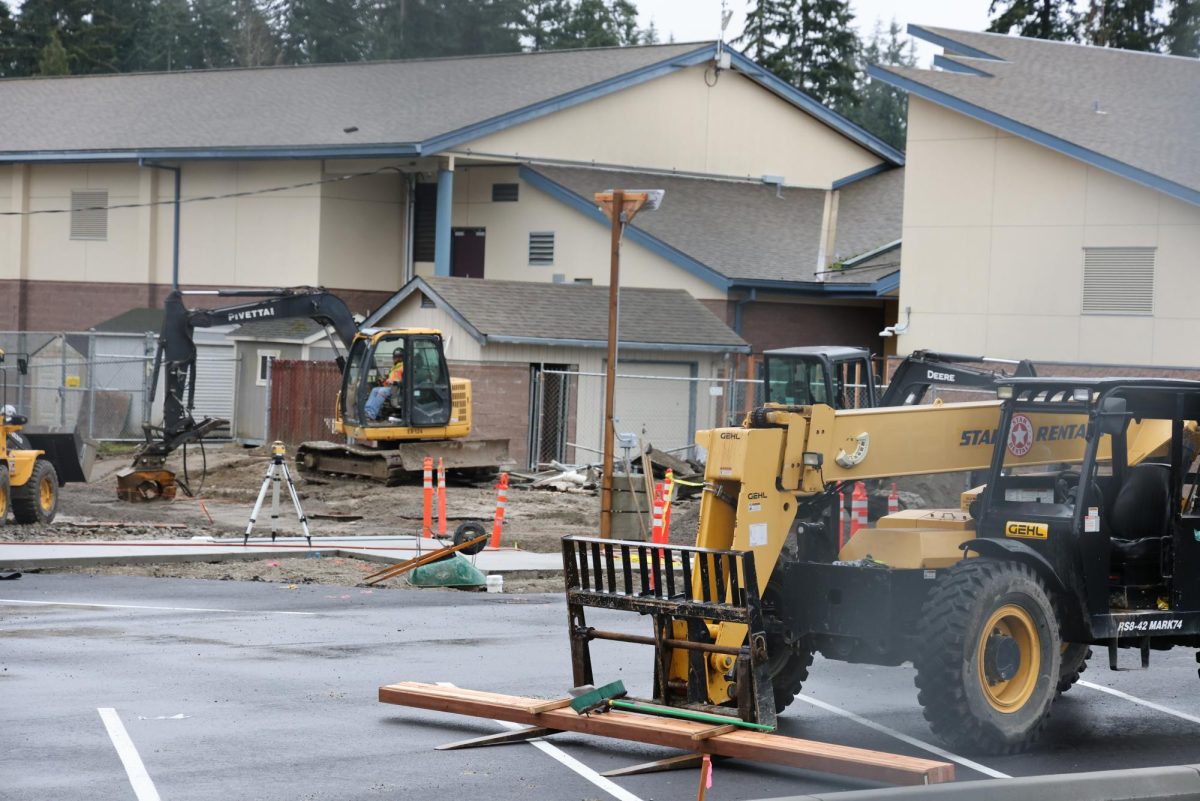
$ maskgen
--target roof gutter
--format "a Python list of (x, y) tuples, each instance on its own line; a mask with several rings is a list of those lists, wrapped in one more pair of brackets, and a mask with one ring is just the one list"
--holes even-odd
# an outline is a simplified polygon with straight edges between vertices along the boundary
[(421, 155), (420, 144), (399, 143), (395, 144), (344, 147), (338, 146), (314, 147), (253, 147), (97, 150), (92, 151), (54, 150), (26, 152), (22, 151), (0, 151), (0, 163), (108, 162), (170, 160), (241, 160), (370, 158), (375, 157), (412, 157)]
[[(634, 342), (621, 338), (621, 345), (623, 350), (671, 352), (750, 353), (750, 344), (730, 345), (691, 343), (668, 343)], [(607, 348), (607, 340), (531, 337), (485, 334), (484, 339), (486, 344), (502, 344), (594, 348), (598, 349)]]
[(805, 295), (832, 298), (846, 297), (867, 298), (880, 297), (887, 293), (895, 290), (899, 283), (899, 269), (874, 282), (867, 284), (854, 284), (830, 282), (799, 282), (776, 280), (734, 280), (731, 289), (759, 289), (775, 293)]

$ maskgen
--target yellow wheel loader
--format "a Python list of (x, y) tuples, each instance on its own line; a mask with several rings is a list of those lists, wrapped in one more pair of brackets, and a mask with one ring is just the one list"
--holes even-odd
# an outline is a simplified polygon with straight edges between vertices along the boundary
[[(754, 411), (741, 426), (697, 433), (708, 458), (696, 545), (684, 547), (569, 537), (563, 543), (575, 683), (592, 683), (590, 643), (608, 639), (655, 645), (654, 692), (657, 702), (718, 711), (769, 725), (800, 690), (816, 651), (827, 659), (881, 665), (914, 664), (919, 702), (933, 731), (956, 748), (1006, 754), (1034, 743), (1058, 694), (1076, 679), (1090, 647), (1107, 649), (1113, 670), (1123, 649), (1135, 649), (1146, 666), (1151, 650), (1200, 646), (1200, 479), (1195, 471), (1200, 382), (1153, 379), (1000, 378), (997, 401), (839, 411), (824, 405), (770, 405)], [(884, 517), (843, 543), (837, 496), (846, 484), (865, 479), (986, 469), (989, 482), (965, 493), (959, 510), (909, 510)], [(653, 636), (597, 630), (585, 621), (588, 606), (641, 612), (653, 621)]]
[[(59, 475), (45, 451), (21, 447), (24, 443), (20, 433), (27, 420), (0, 399), (0, 525), (5, 525), (10, 516), (15, 522), (25, 524), (38, 523), (47, 524), (53, 521), (57, 511), (60, 482)], [(4, 362), (4, 352), (0, 349), (0, 363)]]

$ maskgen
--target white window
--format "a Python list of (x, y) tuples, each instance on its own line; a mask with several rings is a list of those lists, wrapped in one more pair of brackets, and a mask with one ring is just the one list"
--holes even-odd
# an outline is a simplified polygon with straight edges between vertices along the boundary
[(534, 266), (554, 266), (555, 234), (551, 231), (535, 232), (529, 233), (529, 265)]
[(108, 195), (107, 190), (72, 190), (71, 198), (70, 240), (80, 240), (107, 241)]
[(270, 363), (274, 360), (280, 358), (281, 350), (257, 350), (257, 359), (258, 369), (255, 383), (259, 386), (266, 386), (268, 382), (268, 377), (270, 373)]
[(1084, 249), (1084, 268), (1082, 313), (1086, 315), (1153, 315), (1155, 247), (1097, 247)]

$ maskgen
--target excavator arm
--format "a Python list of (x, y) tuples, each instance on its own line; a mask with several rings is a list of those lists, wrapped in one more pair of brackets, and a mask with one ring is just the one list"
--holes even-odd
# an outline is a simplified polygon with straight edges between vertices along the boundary
[[(999, 380), (1010, 377), (1036, 377), (1036, 370), (1029, 360), (1013, 360), (916, 350), (898, 365), (886, 390), (880, 398), (878, 405), (883, 407), (920, 404), (931, 386), (943, 386), (964, 389), (977, 389), (983, 391), (994, 391)], [(975, 367), (966, 363), (1001, 364), (1013, 366), (1013, 371), (1009, 374)]]
[[(207, 417), (197, 421), (193, 416), (196, 375), (196, 347), (193, 334), (194, 329), (269, 319), (308, 318), (335, 331), (343, 346), (349, 350), (358, 328), (352, 314), (341, 298), (321, 288), (301, 287), (281, 289), (204, 291), (189, 293), (176, 290), (169, 294), (164, 304), (165, 314), (155, 359), (150, 400), (152, 404), (160, 373), (164, 377), (163, 422), (160, 427), (144, 422), (145, 441), (137, 453), (133, 465), (118, 474), (118, 496), (126, 501), (175, 496), (175, 475), (164, 468), (167, 457), (177, 449), (227, 425), (229, 421)], [(252, 297), (258, 300), (217, 308), (188, 309), (184, 304), (184, 294), (215, 295), (221, 297)], [(339, 367), (344, 369), (344, 358), (338, 356)]]

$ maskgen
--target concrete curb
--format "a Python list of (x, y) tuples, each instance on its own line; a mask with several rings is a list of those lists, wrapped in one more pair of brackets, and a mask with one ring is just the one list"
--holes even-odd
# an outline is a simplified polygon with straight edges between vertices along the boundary
[(1182, 765), (1154, 768), (1147, 768), (960, 782), (918, 787), (900, 787), (794, 796), (759, 800), (766, 801), (898, 801), (904, 799), (936, 799), (940, 801), (1094, 801), (1177, 801), (1200, 798), (1200, 765)]

